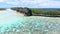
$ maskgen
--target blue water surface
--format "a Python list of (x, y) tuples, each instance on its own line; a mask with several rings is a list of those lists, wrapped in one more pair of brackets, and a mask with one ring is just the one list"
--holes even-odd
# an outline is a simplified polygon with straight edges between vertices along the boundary
[(35, 33), (40, 34), (48, 34), (46, 33), (51, 34), (58, 34), (59, 33), (60, 34), (60, 18), (56, 17), (48, 17), (36, 16), (20, 16), (16, 15), (16, 12), (5, 10), (7, 11), (0, 12), (0, 33), (3, 32), (1, 33), (6, 32), (17, 32), (27, 34), (37, 34)]

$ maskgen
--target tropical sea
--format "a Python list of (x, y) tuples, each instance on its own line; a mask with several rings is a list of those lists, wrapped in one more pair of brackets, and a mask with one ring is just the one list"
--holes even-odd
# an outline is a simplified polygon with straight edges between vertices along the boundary
[(60, 8), (41, 8), (39, 9), (48, 10), (60, 10)]
[(0, 34), (8, 34), (6, 33), (11, 34), (60, 34), (60, 18), (58, 17), (49, 17), (35, 16), (23, 16), (25, 15), (21, 16), (23, 15), (18, 15), (17, 12), (16, 12), (12, 10), (11, 10), (7, 9), (9, 10), (0, 11)]

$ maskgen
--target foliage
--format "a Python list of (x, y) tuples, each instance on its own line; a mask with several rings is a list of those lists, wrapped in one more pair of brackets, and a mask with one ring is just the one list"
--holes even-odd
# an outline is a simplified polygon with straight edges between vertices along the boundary
[(41, 9), (31, 8), (32, 12), (32, 13), (39, 14), (44, 14), (55, 15), (60, 15), (60, 10), (45, 10)]

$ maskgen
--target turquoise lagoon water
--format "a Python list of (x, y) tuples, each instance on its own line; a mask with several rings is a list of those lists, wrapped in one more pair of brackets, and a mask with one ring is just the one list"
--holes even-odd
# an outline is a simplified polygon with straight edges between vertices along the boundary
[(49, 17), (35, 16), (18, 16), (17, 17), (16, 12), (5, 10), (7, 11), (0, 12), (0, 33), (7, 32), (18, 32), (24, 34), (60, 34), (60, 18), (56, 17)]

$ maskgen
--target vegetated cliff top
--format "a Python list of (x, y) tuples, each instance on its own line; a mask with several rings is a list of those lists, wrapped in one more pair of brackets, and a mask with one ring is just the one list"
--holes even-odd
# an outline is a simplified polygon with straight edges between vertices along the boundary
[(0, 8), (0, 10), (5, 10), (7, 8)]

